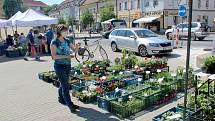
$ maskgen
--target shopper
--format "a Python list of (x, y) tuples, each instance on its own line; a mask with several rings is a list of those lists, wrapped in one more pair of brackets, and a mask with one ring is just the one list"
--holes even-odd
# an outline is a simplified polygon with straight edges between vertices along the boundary
[(17, 31), (15, 31), (14, 38), (14, 45), (17, 46), (18, 46), (18, 40), (20, 35), (19, 35)]
[(13, 38), (11, 35), (8, 35), (7, 39), (6, 37), (6, 41), (7, 45), (12, 46), (14, 45)]
[(25, 33), (21, 33), (21, 34), (18, 39), (18, 44), (24, 45), (25, 43), (26, 45), (26, 38), (24, 34)]
[(45, 36), (47, 40), (48, 53), (50, 54), (51, 53), (50, 48), (50, 44), (51, 42), (54, 38), (54, 34), (51, 28), (49, 28), (46, 34), (45, 35)]
[(35, 44), (34, 44), (36, 51), (35, 56), (36, 54), (36, 58), (34, 59), (39, 60), (40, 59), (41, 51), (42, 39), (39, 38), (40, 34), (39, 36), (39, 32), (40, 31), (36, 30), (34, 32), (34, 40)]
[(54, 61), (54, 68), (56, 73), (58, 77), (60, 82), (60, 86), (58, 92), (59, 96), (58, 99), (59, 103), (64, 104), (68, 106), (71, 112), (77, 111), (75, 110), (79, 108), (79, 106), (73, 104), (73, 103), (71, 100), (69, 92), (69, 83), (68, 85), (70, 71), (71, 69), (71, 58), (75, 58), (71, 54), (70, 48), (71, 49), (74, 51), (75, 51), (78, 49), (78, 45), (73, 45), (70, 41), (65, 38), (67, 35), (68, 29), (65, 25), (61, 24), (57, 26), (57, 36), (51, 43), (51, 52), (52, 58)]
[(27, 57), (31, 54), (35, 52), (32, 52), (32, 49), (34, 51), (33, 47), (34, 48), (35, 41), (34, 43), (33, 29), (30, 29), (28, 35), (27, 36), (28, 46), (28, 50), (24, 58), (24, 60), (28, 61), (28, 58)]

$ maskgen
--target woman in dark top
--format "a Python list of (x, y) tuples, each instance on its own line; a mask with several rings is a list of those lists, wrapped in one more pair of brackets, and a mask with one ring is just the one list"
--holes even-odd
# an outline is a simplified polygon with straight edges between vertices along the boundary
[(14, 45), (13, 38), (11, 35), (8, 35), (7, 39), (6, 37), (6, 42), (9, 46), (13, 46)]
[(68, 29), (65, 25), (61, 24), (57, 26), (57, 36), (51, 43), (51, 52), (52, 58), (54, 61), (54, 68), (56, 73), (58, 77), (60, 82), (60, 86), (58, 91), (59, 95), (58, 100), (60, 103), (68, 106), (71, 112), (77, 111), (75, 110), (79, 108), (79, 106), (73, 104), (73, 103), (71, 100), (69, 92), (69, 83), (68, 85), (70, 71), (71, 69), (71, 58), (75, 58), (74, 57), (71, 53), (70, 49), (74, 50), (75, 52), (78, 48), (78, 44), (74, 45), (68, 40), (65, 38), (67, 35)]

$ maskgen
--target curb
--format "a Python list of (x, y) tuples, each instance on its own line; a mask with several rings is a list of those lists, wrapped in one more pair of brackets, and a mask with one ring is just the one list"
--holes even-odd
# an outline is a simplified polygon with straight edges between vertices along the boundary
[[(103, 36), (94, 36), (90, 37), (86, 37), (88, 39), (89, 39), (101, 38)], [(85, 37), (79, 37), (75, 37), (75, 39), (85, 39)]]

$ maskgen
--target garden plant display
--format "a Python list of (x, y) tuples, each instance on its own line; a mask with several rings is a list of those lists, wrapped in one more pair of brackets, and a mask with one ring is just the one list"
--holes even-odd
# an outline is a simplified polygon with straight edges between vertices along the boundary
[(118, 117), (123, 118), (130, 116), (133, 114), (134, 114), (141, 111), (142, 109), (143, 111), (145, 104), (144, 106), (144, 101), (136, 97), (134, 97), (131, 95), (127, 96), (129, 97), (123, 98), (118, 98), (118, 100), (111, 101), (111, 112), (118, 116)]
[(212, 56), (208, 57), (205, 59), (204, 66), (207, 70), (207, 73), (214, 74), (215, 74), (215, 68), (214, 70), (215, 64), (215, 56)]

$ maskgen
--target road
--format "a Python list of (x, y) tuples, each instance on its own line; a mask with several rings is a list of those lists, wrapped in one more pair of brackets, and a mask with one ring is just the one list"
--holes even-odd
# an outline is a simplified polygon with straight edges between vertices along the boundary
[[(99, 108), (93, 104), (84, 104), (78, 101), (74, 98), (71, 99), (77, 104), (81, 106), (80, 111), (76, 114), (71, 114), (68, 109), (64, 106), (60, 105), (57, 101), (57, 89), (50, 84), (45, 83), (38, 79), (37, 74), (41, 72), (53, 70), (53, 63), (50, 57), (46, 56), (42, 57), (40, 61), (31, 60), (27, 62), (20, 58), (14, 58), (10, 59), (2, 56), (0, 58), (0, 108), (0, 121), (118, 121), (120, 120), (113, 115)], [(184, 48), (175, 49), (171, 55), (167, 56), (169, 59), (168, 63), (169, 63), (171, 71), (174, 72), (178, 66), (185, 66), (186, 47), (182, 47)], [(196, 41), (192, 43), (191, 58), (191, 65), (195, 66), (196, 61), (196, 56), (200, 54), (204, 53), (203, 48), (211, 46), (210, 41), (204, 41), (200, 42)], [(177, 105), (178, 101), (174, 101), (169, 104), (162, 107), (157, 110), (152, 110), (144, 115), (140, 113), (138, 117), (135, 118), (135, 121), (151, 121), (152, 117), (162, 112), (167, 110), (172, 107)], [(107, 52), (109, 57), (113, 61), (117, 57), (121, 57), (121, 53), (114, 53), (112, 52), (107, 40), (101, 40), (101, 43)], [(78, 63), (73, 59), (73, 66)], [(98, 59), (101, 57), (97, 56), (95, 57)], [(124, 120), (129, 120), (128, 118)]]

